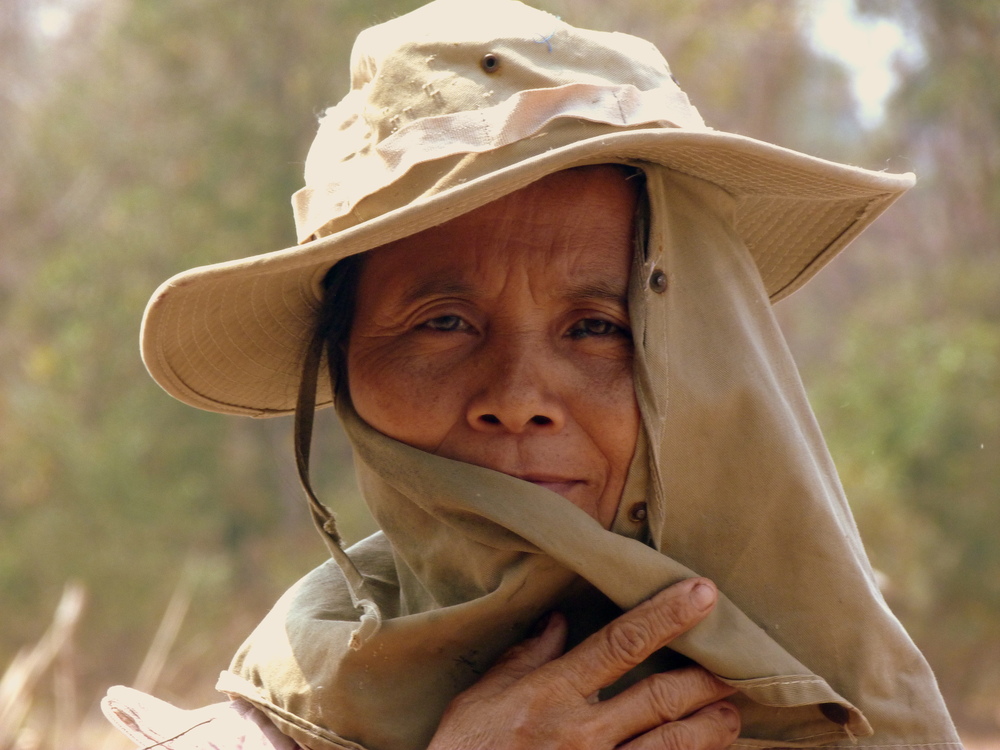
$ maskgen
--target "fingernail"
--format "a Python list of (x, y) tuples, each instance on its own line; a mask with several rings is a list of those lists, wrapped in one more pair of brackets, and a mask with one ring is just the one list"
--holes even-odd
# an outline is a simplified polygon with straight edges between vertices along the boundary
[(552, 612), (548, 612), (535, 623), (528, 634), (528, 638), (537, 638), (545, 631), (552, 618)]
[(740, 718), (736, 710), (727, 705), (723, 705), (718, 708), (720, 719), (729, 731), (735, 731), (739, 730), (741, 725)]
[(706, 583), (697, 583), (690, 592), (690, 600), (696, 608), (703, 611), (709, 609), (714, 603), (716, 599), (716, 593), (714, 588)]

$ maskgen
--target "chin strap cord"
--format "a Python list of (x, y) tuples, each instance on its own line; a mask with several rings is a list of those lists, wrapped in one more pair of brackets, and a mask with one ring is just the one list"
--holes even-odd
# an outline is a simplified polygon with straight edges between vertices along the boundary
[[(349, 645), (353, 649), (360, 649), (365, 641), (380, 629), (382, 618), (381, 613), (369, 591), (363, 576), (344, 550), (334, 514), (317, 497), (311, 485), (309, 474), (309, 467), (316, 402), (318, 376), (327, 335), (326, 326), (321, 322), (316, 328), (305, 356), (295, 413), (294, 432), (295, 456), (299, 479), (308, 500), (312, 518), (334, 560), (343, 572), (354, 606), (362, 612), (358, 628), (353, 631)], [(331, 384), (336, 382), (331, 371)]]

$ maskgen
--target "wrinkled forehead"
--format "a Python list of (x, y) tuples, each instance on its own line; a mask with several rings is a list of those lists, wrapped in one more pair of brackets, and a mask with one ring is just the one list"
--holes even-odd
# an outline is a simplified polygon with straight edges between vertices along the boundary
[(365, 260), (366, 294), (384, 294), (390, 285), (402, 304), (430, 295), (472, 295), (521, 280), (545, 291), (545, 282), (558, 282), (560, 294), (624, 297), (634, 241), (634, 220), (642, 183), (634, 169), (619, 165), (596, 165), (554, 173), (522, 189), (443, 224), (368, 252)]

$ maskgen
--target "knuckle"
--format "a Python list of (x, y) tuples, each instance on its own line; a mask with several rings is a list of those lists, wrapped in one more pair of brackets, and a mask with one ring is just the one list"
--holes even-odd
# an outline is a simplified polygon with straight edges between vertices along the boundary
[(686, 722), (681, 721), (669, 724), (661, 728), (661, 731), (655, 733), (655, 742), (651, 743), (651, 750), (703, 750), (704, 745), (703, 740)]
[(671, 598), (666, 600), (651, 601), (649, 616), (657, 633), (668, 639), (672, 638), (684, 631), (692, 624), (692, 613), (684, 599)]
[(654, 713), (662, 722), (675, 721), (686, 713), (686, 706), (685, 695), (682, 682), (669, 672), (655, 675), (647, 679), (648, 696)]
[(613, 660), (631, 663), (638, 663), (650, 652), (651, 632), (646, 622), (619, 618), (608, 625), (605, 631), (605, 637), (608, 654)]

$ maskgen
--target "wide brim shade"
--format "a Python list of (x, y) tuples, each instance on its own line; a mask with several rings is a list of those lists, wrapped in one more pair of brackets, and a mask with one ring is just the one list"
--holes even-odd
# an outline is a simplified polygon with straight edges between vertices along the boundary
[[(835, 163), (736, 134), (668, 128), (648, 128), (605, 134), (547, 150), (408, 203), (330, 235), (294, 247), (185, 271), (168, 280), (154, 293), (145, 312), (141, 335), (142, 357), (151, 375), (166, 391), (183, 402), (209, 411), (263, 417), (294, 412), (305, 349), (313, 331), (322, 296), (322, 279), (336, 261), (416, 233), (477, 208), (559, 170), (595, 163), (653, 163), (717, 184), (734, 197), (733, 228), (752, 253), (772, 303), (796, 291), (915, 182), (912, 174), (892, 174)], [(331, 403), (330, 384), (322, 379), (317, 398), (318, 407)]]

